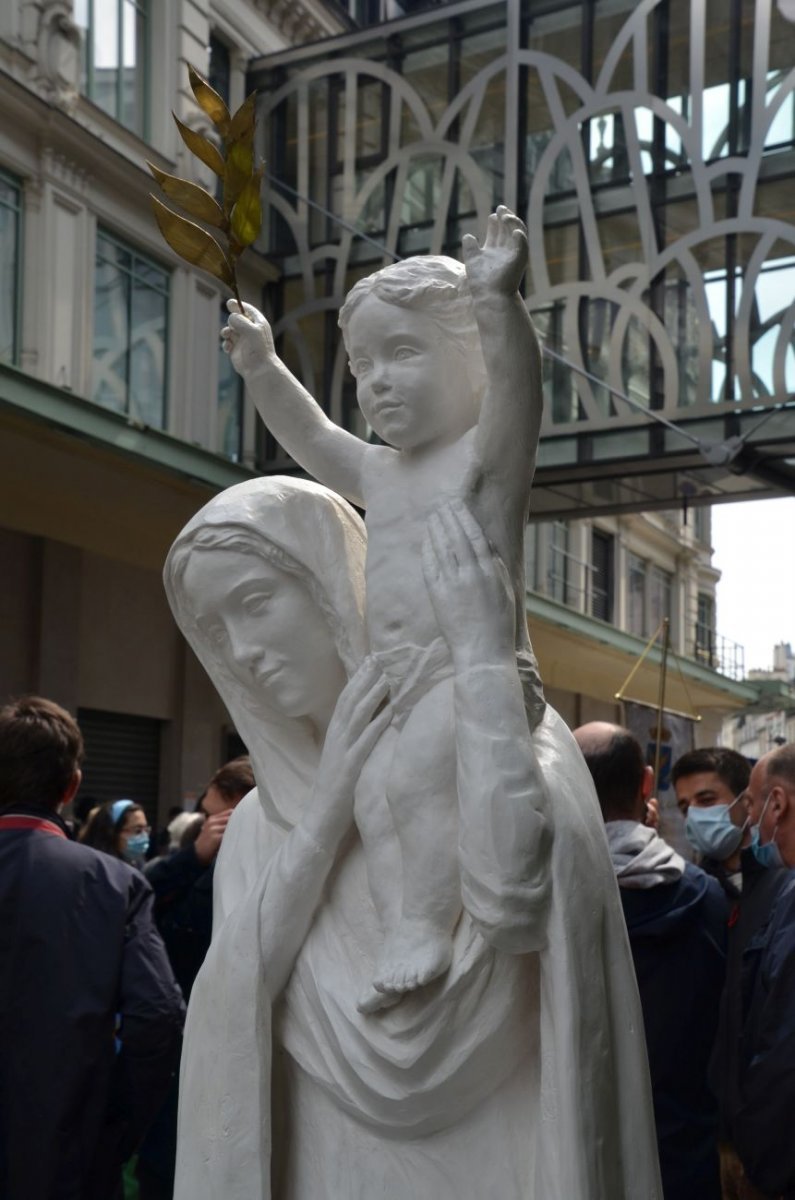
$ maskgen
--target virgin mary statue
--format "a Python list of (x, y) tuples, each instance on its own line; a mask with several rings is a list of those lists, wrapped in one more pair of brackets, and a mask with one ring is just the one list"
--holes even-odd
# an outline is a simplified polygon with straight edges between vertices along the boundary
[(363, 612), (364, 527), (342, 499), (312, 482), (273, 477), (241, 483), (208, 503), (177, 537), (165, 568), (166, 588), (177, 622), (218, 689), (251, 753), (258, 786), (233, 813), (217, 860), (213, 941), (189, 1005), (182, 1062), (176, 1200), (661, 1200), (641, 1015), (622, 913), (592, 781), (570, 733), (556, 713), (536, 697), (529, 709), (513, 653), (478, 662), (478, 621), (504, 622), (512, 646), (513, 617), (502, 574), (467, 521), (458, 524), (459, 553), (430, 559), (429, 590), (468, 597), (453, 614), (437, 609), (443, 634), (470, 640), (466, 668), (456, 666), (455, 713), (461, 810), (462, 915), (455, 930), (453, 965), (444, 977), (379, 1013), (362, 1014), (355, 1003), (371, 978), (381, 936), (352, 814), (352, 783), (363, 740), (378, 735), (380, 685), (365, 659)]

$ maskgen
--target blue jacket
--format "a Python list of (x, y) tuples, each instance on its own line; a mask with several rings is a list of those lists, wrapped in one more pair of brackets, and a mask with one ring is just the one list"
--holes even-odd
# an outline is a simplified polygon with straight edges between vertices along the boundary
[(5, 1200), (108, 1200), (117, 1185), (121, 1164), (135, 1149), (173, 1077), (185, 1007), (152, 919), (152, 892), (142, 875), (121, 861), (69, 840), (60, 818), (47, 811), (20, 808), (0, 814), (0, 1199)]
[(725, 969), (728, 908), (721, 886), (693, 864), (687, 864), (681, 881), (645, 889), (620, 888), (643, 1011), (665, 1200), (721, 1200), (717, 1150), (717, 1102), (708, 1085), (708, 1066), (716, 1031)]
[(789, 871), (767, 922), (751, 940), (743, 953), (741, 988), (743, 1025), (740, 1046), (740, 1103), (732, 1129), (733, 1141), (749, 1178), (764, 1194), (795, 1198), (795, 871)]

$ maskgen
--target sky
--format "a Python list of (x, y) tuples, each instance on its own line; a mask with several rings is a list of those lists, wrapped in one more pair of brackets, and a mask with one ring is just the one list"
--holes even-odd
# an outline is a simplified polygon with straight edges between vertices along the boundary
[(717, 633), (745, 647), (745, 669), (772, 668), (773, 644), (789, 641), (795, 648), (795, 498), (716, 505), (712, 508), (712, 525), (713, 565), (723, 573), (717, 589)]

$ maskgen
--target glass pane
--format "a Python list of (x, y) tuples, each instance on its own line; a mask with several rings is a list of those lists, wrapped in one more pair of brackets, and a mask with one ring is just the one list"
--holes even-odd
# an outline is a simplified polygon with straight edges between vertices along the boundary
[(131, 0), (124, 0), (123, 15), (123, 65), (121, 99), (121, 109), (117, 118), (128, 128), (140, 133), (144, 131), (144, 104), (146, 84), (146, 20), (143, 6)]
[(208, 82), (229, 105), (231, 71), (229, 47), (214, 34), (210, 34)]
[[(104, 258), (98, 254), (95, 275), (94, 336), (92, 398), (98, 403), (117, 412), (126, 412), (127, 406), (129, 303), (129, 274), (117, 266), (110, 254)], [(106, 249), (113, 244), (105, 243)]]
[(435, 156), (427, 158), (417, 158), (409, 165), (402, 199), (400, 221), (402, 225), (410, 225), (427, 221), (432, 221), (435, 217), (441, 190), (442, 176), (442, 159)]
[(156, 290), (137, 281), (133, 284), (130, 335), (130, 391), (129, 416), (154, 427), (163, 428), (165, 416), (165, 384), (167, 303), (161, 290)]
[(451, 47), (446, 43), (431, 47), (406, 55), (403, 63), (402, 74), (417, 92), (427, 107), (435, 124), (442, 117), (448, 105), (448, 58)]
[(223, 350), (219, 350), (218, 426), (219, 430), (218, 446), (221, 453), (235, 462), (240, 462), (242, 448), (243, 420), (243, 392), (242, 379), (232, 366), (230, 358)]
[(93, 5), (93, 28), (91, 32), (91, 50), (93, 61), (93, 83), (91, 83), (91, 98), (97, 105), (114, 118), (118, 117), (119, 45), (119, 13), (117, 0), (106, 0)]
[(645, 605), (645, 593), (646, 565), (644, 560), (633, 554), (629, 554), (628, 593), (627, 600), (628, 610), (627, 614), (629, 631), (636, 636), (644, 636), (646, 632)]

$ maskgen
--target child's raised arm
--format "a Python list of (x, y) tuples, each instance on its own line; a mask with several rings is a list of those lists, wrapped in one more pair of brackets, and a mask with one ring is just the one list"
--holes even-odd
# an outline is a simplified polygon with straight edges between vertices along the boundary
[(244, 378), (258, 413), (274, 436), (302, 468), (321, 482), (340, 493), (355, 504), (362, 506), (361, 480), (362, 466), (367, 447), (363, 441), (332, 423), (316, 402), (277, 356), (270, 326), (262, 314), (252, 306), (245, 303), (243, 315), (239, 312), (236, 300), (230, 300), (227, 306), (230, 312), (228, 325), (222, 329), (223, 346), (236, 369)]
[(527, 264), (527, 241), (524, 223), (503, 205), (490, 217), (483, 247), (472, 234), (464, 236), (462, 249), (486, 366), (488, 384), (478, 423), (476, 442), (478, 465), (486, 473), (503, 479), (508, 505), (525, 516), (535, 464), (543, 402), (540, 345), (518, 288)]

